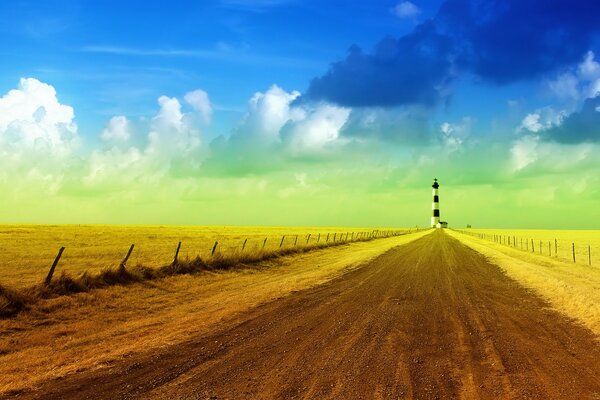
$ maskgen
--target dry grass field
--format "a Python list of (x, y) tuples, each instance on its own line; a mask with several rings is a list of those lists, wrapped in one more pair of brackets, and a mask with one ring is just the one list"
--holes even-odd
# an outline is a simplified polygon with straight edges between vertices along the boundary
[[(205, 272), (200, 274), (170, 276), (163, 279), (137, 283), (126, 287), (114, 286), (68, 296), (61, 296), (40, 301), (31, 310), (7, 319), (0, 319), (0, 395), (35, 387), (44, 381), (85, 371), (109, 368), (114, 362), (137, 354), (158, 351), (176, 343), (180, 343), (209, 331), (219, 329), (236, 323), (236, 316), (261, 304), (334, 279), (396, 246), (410, 242), (430, 233), (430, 230), (412, 234), (356, 243), (286, 256), (243, 268)], [(226, 230), (213, 228), (171, 228), (171, 238), (177, 240), (183, 238), (179, 234), (184, 231), (191, 237), (198, 234), (197, 242), (204, 245), (217, 234), (225, 235)], [(117, 243), (123, 240), (130, 241), (132, 237), (125, 235), (129, 228), (116, 228), (119, 233), (98, 242), (98, 248), (121, 250)], [(173, 247), (170, 239), (164, 241), (164, 259), (157, 257), (157, 262), (168, 262)], [(268, 228), (244, 228), (244, 234), (264, 234)], [(68, 229), (58, 227), (56, 232), (63, 232), (54, 245), (64, 243)], [(285, 231), (289, 233), (294, 230), (273, 228), (270, 232), (273, 239)], [(229, 229), (233, 243), (244, 236)], [(163, 228), (147, 228), (145, 235), (157, 234)], [(90, 243), (90, 236), (84, 240), (70, 237), (72, 243)], [(37, 245), (43, 247), (43, 241), (38, 239)], [(296, 230), (299, 234), (307, 231)]]
[[(577, 320), (598, 335), (600, 334), (600, 231), (522, 230), (503, 231), (499, 230), (468, 230), (481, 233), (510, 235), (541, 239), (546, 242), (557, 238), (559, 245), (558, 257), (549, 257), (545, 249), (541, 256), (538, 250), (534, 253), (517, 248), (480, 239), (450, 230), (446, 230), (449, 234), (486, 256), (490, 261), (503, 269), (507, 275), (542, 296), (557, 310), (569, 317)], [(574, 264), (569, 253), (571, 242), (580, 243), (576, 250), (583, 252), (583, 243), (585, 243), (585, 253), (580, 257), (581, 261)], [(590, 243), (592, 257), (596, 254), (596, 259), (592, 258), (592, 266), (588, 265), (587, 254), (587, 243)]]
[[(517, 247), (521, 250), (521, 239), (523, 242), (523, 249), (532, 252), (532, 248), (531, 241), (533, 240), (533, 248), (535, 253), (554, 257), (567, 262), (573, 262), (572, 251), (572, 245), (575, 244), (575, 250), (576, 262), (579, 264), (589, 264), (588, 251), (588, 246), (591, 253), (591, 263), (600, 266), (600, 230), (536, 230), (514, 229), (503, 230), (501, 229), (468, 229), (469, 232), (491, 235), (499, 235), (505, 238), (509, 237), (517, 239)], [(555, 239), (557, 245), (555, 250)], [(511, 239), (511, 247), (513, 239)]]
[(131, 244), (136, 244), (127, 265), (141, 265), (152, 268), (168, 265), (172, 261), (178, 242), (182, 242), (179, 258), (184, 260), (197, 257), (208, 258), (217, 240), (216, 254), (228, 255), (242, 250), (243, 242), (247, 240), (244, 253), (271, 252), (279, 249), (284, 234), (283, 248), (312, 245), (326, 242), (328, 234), (330, 242), (349, 232), (372, 233), (374, 228), (280, 227), (217, 227), (171, 226), (59, 225), (0, 225), (0, 251), (2, 258), (0, 265), (0, 285), (21, 288), (42, 282), (60, 247), (66, 247), (56, 272), (65, 272), (74, 276), (86, 271), (93, 274), (108, 268), (116, 268), (123, 259)]

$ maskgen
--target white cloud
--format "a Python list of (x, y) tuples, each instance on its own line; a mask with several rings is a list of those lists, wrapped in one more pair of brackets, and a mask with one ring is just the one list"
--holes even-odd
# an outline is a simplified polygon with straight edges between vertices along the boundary
[(590, 162), (595, 162), (597, 154), (600, 148), (598, 144), (589, 143), (571, 144), (567, 145), (554, 142), (547, 142), (540, 140), (539, 135), (526, 135), (514, 142), (510, 150), (510, 162), (513, 172), (517, 172), (526, 168), (532, 172), (538, 173), (542, 172), (558, 172), (563, 173), (567, 171), (581, 171), (583, 166), (591, 166)]
[(596, 97), (600, 92), (600, 64), (595, 60), (595, 56), (592, 51), (588, 51), (581, 62), (577, 66), (569, 71), (562, 73), (555, 78), (546, 82), (546, 86), (550, 93), (559, 100), (574, 103), (571, 108), (575, 109), (578, 101), (580, 103), (586, 99)]
[[(156, 115), (152, 118), (146, 144), (140, 147), (132, 146), (124, 149), (115, 145), (110, 149), (92, 151), (88, 161), (88, 170), (82, 181), (89, 187), (118, 188), (132, 183), (157, 182), (164, 177), (177, 165), (192, 168), (200, 164), (198, 159), (201, 141), (199, 131), (191, 125), (192, 118), (181, 111), (181, 104), (178, 99), (164, 96), (158, 98), (159, 109)], [(125, 117), (113, 117), (102, 136), (116, 135), (114, 132), (124, 131), (128, 122)]]
[(535, 135), (527, 135), (516, 141), (510, 151), (511, 155), (511, 160), (513, 171), (518, 171), (526, 167), (538, 159), (538, 154), (539, 136)]
[(532, 132), (538, 132), (543, 129), (543, 125), (540, 122), (540, 115), (536, 113), (531, 113), (526, 116), (522, 121), (520, 127), (522, 129), (528, 130)]
[(28, 149), (35, 149), (54, 154), (69, 154), (79, 144), (79, 138), (77, 134), (77, 127), (74, 121), (74, 112), (72, 107), (62, 104), (58, 101), (54, 87), (33, 78), (21, 78), (18, 89), (11, 90), (0, 99), (0, 146), (10, 148), (14, 151), (24, 151)]
[(91, 186), (95, 186), (99, 184), (109, 184), (115, 186), (125, 183), (129, 183), (133, 181), (138, 181), (143, 172), (143, 155), (140, 149), (134, 147), (124, 150), (114, 147), (106, 151), (93, 151), (90, 156), (88, 162), (88, 170), (86, 175), (83, 179), (84, 184)]
[(248, 102), (248, 110), (242, 122), (234, 134), (234, 139), (251, 139), (251, 142), (243, 141), (245, 146), (251, 145), (256, 150), (259, 146), (271, 151), (277, 146), (289, 155), (294, 155), (319, 152), (330, 146), (333, 142), (342, 143), (340, 135), (341, 129), (348, 120), (351, 110), (326, 103), (294, 103), (302, 95), (297, 91), (288, 92), (276, 85), (272, 85), (266, 92), (256, 92)]
[(565, 110), (558, 111), (550, 107), (545, 107), (535, 111), (535, 112), (528, 114), (524, 117), (518, 129), (519, 130), (524, 130), (536, 133), (552, 127), (559, 126), (568, 114), (569, 113)]
[[(18, 193), (36, 193), (36, 195), (53, 193), (60, 189), (65, 178), (65, 172), (79, 162), (74, 152), (79, 148), (80, 140), (74, 118), (74, 112), (72, 107), (60, 103), (57, 97), (55, 87), (33, 78), (21, 78), (17, 89), (11, 90), (0, 98), (0, 183), (5, 184), (10, 181), (11, 195)], [(22, 198), (27, 198), (30, 194), (24, 194)]]
[(337, 141), (340, 137), (340, 131), (347, 121), (351, 111), (350, 109), (326, 104), (321, 104), (312, 109), (306, 111), (304, 118), (292, 124), (289, 130), (286, 134), (288, 149), (294, 154), (305, 152), (312, 152), (319, 151), (329, 144)]
[(161, 96), (158, 100), (160, 107), (158, 114), (152, 120), (152, 129), (148, 135), (149, 141), (149, 145), (146, 151), (164, 159), (176, 156), (182, 156), (187, 155), (199, 147), (200, 143), (200, 136), (199, 131), (190, 124), (189, 119), (181, 110), (181, 105), (178, 99), (165, 96)]
[(200, 89), (187, 93), (184, 97), (185, 101), (201, 114), (204, 122), (208, 123), (211, 121), (213, 112), (213, 107), (206, 92)]
[(300, 92), (294, 91), (288, 93), (276, 85), (272, 85), (266, 92), (256, 92), (249, 101), (248, 106), (248, 112), (243, 123), (243, 130), (251, 133), (269, 142), (279, 140), (279, 133), (282, 127), (289, 121), (295, 121), (304, 118), (304, 112), (301, 108), (292, 106), (292, 102), (300, 96)]
[(574, 75), (570, 73), (565, 73), (560, 75), (554, 80), (548, 82), (548, 87), (553, 94), (560, 100), (578, 100), (580, 96), (579, 89), (579, 79)]
[(404, 1), (397, 4), (392, 10), (395, 15), (401, 18), (415, 17), (421, 13), (421, 10), (413, 3), (409, 1)]
[(580, 78), (585, 80), (592, 81), (600, 78), (600, 63), (594, 60), (595, 55), (592, 51), (588, 51), (585, 56), (583, 62), (579, 64), (578, 69), (578, 74)]
[(110, 120), (107, 126), (103, 131), (101, 135), (101, 139), (106, 142), (113, 142), (118, 143), (127, 142), (131, 138), (130, 127), (130, 123), (125, 116), (113, 116)]
[(473, 119), (469, 117), (464, 117), (461, 123), (455, 124), (445, 122), (440, 125), (440, 129), (444, 143), (450, 151), (457, 150), (461, 147), (465, 139), (469, 136), (471, 131), (471, 127), (473, 123)]

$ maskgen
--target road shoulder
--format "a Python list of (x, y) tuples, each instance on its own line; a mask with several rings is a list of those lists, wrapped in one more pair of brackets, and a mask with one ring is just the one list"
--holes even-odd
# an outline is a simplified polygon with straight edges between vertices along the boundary
[(600, 337), (600, 276), (600, 268), (597, 267), (566, 263), (543, 256), (536, 255), (468, 236), (451, 230), (446, 230), (448, 235), (457, 239), (474, 250), (482, 254), (492, 263), (500, 267), (508, 276), (539, 295), (549, 302), (555, 310), (590, 329), (596, 336)]

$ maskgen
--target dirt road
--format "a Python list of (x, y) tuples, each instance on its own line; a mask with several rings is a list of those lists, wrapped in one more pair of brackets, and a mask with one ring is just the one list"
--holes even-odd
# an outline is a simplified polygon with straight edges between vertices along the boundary
[(549, 309), (544, 301), (505, 276), (482, 256), (441, 232), (437, 231), (416, 241), (393, 249), (363, 267), (322, 286), (297, 293), (254, 309), (210, 335), (142, 357), (128, 359), (100, 372), (79, 374), (64, 380), (49, 382), (33, 393), (21, 393), (18, 398), (163, 398), (167, 399), (326, 398), (353, 399), (440, 398), (529, 398), (600, 399), (600, 347), (591, 332)]

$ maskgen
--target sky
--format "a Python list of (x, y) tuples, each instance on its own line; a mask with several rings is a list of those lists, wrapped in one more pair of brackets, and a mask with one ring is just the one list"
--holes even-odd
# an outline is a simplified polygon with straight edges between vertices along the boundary
[(0, 3), (0, 189), (0, 223), (259, 225), (427, 227), (431, 219), (431, 180), (439, 179), (441, 217), (453, 227), (600, 229), (600, 3), (583, 0), (447, 0), (423, 1), (209, 0), (202, 1), (16, 0)]

